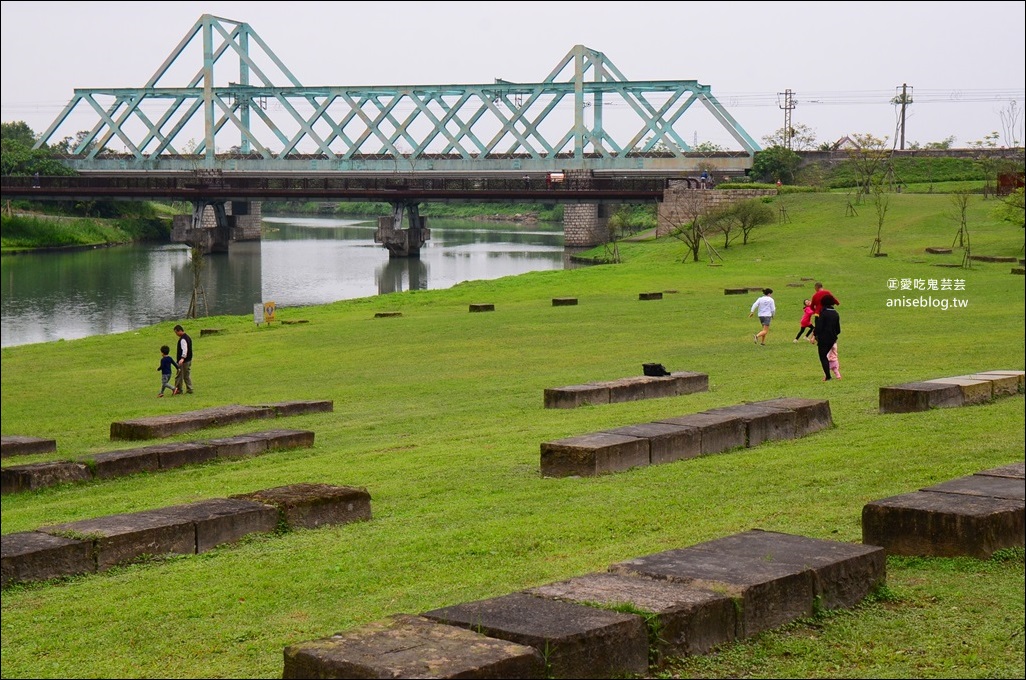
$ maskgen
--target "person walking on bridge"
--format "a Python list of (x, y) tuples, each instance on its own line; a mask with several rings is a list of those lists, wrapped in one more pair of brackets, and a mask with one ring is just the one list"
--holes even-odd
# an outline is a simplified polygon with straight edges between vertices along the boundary
[(181, 325), (175, 325), (174, 331), (178, 337), (177, 348), (177, 362), (179, 370), (175, 378), (175, 388), (172, 395), (181, 395), (184, 386), (186, 393), (193, 394), (193, 385), (191, 379), (191, 365), (193, 357), (193, 342), (190, 336), (186, 333)]

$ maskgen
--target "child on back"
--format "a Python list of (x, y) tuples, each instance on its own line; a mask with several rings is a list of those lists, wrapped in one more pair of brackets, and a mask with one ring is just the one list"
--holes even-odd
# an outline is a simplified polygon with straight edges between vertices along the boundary
[(166, 389), (173, 389), (171, 384), (172, 368), (175, 364), (174, 360), (169, 356), (170, 348), (166, 345), (160, 347), (161, 356), (160, 363), (157, 369), (161, 374), (161, 388), (158, 397), (163, 397)]
[(810, 343), (815, 342), (813, 334), (814, 328), (812, 319), (813, 315), (813, 310), (810, 299), (806, 299), (803, 303), (804, 308), (800, 323), (800, 328), (793, 342), (796, 343), (802, 338), (803, 332), (808, 339)]

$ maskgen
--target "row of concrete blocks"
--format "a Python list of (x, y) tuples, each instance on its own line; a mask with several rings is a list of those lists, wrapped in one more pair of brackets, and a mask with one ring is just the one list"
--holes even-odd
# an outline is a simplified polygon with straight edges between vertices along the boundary
[(56, 440), (52, 439), (18, 435), (3, 435), (0, 439), (0, 457), (40, 454), (56, 452)]
[(186, 412), (147, 417), (110, 423), (110, 436), (111, 440), (139, 440), (169, 437), (205, 428), (225, 426), (255, 420), (333, 411), (333, 402), (329, 400), (319, 401), (292, 401), (253, 406), (231, 405), (209, 408)]
[(1026, 462), (1017, 462), (923, 488), (916, 491), (875, 501), (864, 506), (862, 513), (863, 543), (882, 546), (889, 554), (940, 557), (968, 556), (986, 560), (999, 550), (1026, 546)]
[(717, 647), (812, 615), (816, 609), (851, 608), (886, 580), (885, 551), (879, 547), (830, 541), (774, 532), (753, 530), (715, 540), (613, 564), (605, 570), (497, 597), (431, 610), (418, 615), (398, 614), (357, 629), (285, 647), (283, 678), (415, 678), (585, 678), (644, 677), (668, 658), (708, 653)]
[(767, 441), (795, 439), (831, 427), (833, 423), (829, 401), (787, 397), (713, 409), (693, 414), (541, 443), (541, 474), (548, 477), (595, 476), (650, 465), (668, 463), (743, 447), (754, 447)]
[[(575, 297), (558, 297), (551, 300), (552, 306), (576, 306), (579, 300)], [(469, 311), (474, 312), (495, 311), (495, 307), (493, 303), (474, 303), (469, 305)], [(662, 299), (664, 293), (660, 292), (643, 292), (639, 294), (639, 300), (655, 300)], [(677, 292), (675, 291), (666, 291), (669, 292)]]
[(951, 377), (927, 380), (879, 388), (879, 413), (902, 413), (926, 411), (932, 408), (955, 407), (985, 403), (999, 397), (1018, 394), (1024, 392), (1024, 370), (996, 370)]
[(584, 384), (544, 389), (544, 408), (574, 408), (585, 405), (599, 405), (628, 402), (646, 399), (669, 397), (708, 391), (709, 379), (707, 374), (694, 372), (682, 371), (672, 373), (668, 376), (637, 376), (608, 381), (598, 381)]
[(259, 456), (270, 451), (312, 447), (314, 443), (314, 432), (302, 430), (270, 430), (221, 438), (198, 441), (161, 444), (96, 454), (73, 461), (52, 461), (3, 467), (0, 471), (0, 493), (5, 494), (39, 489), (65, 483), (89, 481), (95, 479), (107, 479), (145, 472), (152, 473), (218, 459), (235, 459)]
[(145, 557), (172, 554), (199, 554), (254, 533), (266, 533), (284, 529), (309, 528), (367, 520), (371, 518), (370, 494), (363, 488), (304, 483), (154, 510), (108, 516), (49, 526), (37, 530), (4, 535), (0, 549), (0, 577), (4, 585), (98, 572)]

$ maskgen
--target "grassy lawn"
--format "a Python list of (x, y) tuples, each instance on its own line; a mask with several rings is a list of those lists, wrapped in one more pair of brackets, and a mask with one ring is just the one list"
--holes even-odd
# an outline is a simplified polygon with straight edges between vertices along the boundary
[[(306, 308), (278, 308), (278, 318), (309, 323), (255, 327), (250, 316), (183, 320), (195, 340), (194, 395), (157, 400), (159, 347), (173, 342), (172, 322), (122, 334), (2, 349), (2, 433), (55, 438), (58, 454), (3, 460), (5, 466), (137, 446), (108, 440), (111, 421), (232, 404), (331, 398), (335, 411), (177, 436), (183, 441), (282, 427), (314, 430), (314, 448), (2, 497), (2, 533), (32, 530), (42, 525), (155, 508), (300, 482), (363, 486), (372, 494), (371, 522), (255, 537), (199, 555), (155, 560), (90, 576), (9, 588), (2, 592), (2, 677), (281, 677), (283, 649), (397, 613), (418, 613), (605, 569), (611, 563), (759, 528), (845, 542), (861, 542), (860, 514), (865, 503), (1024, 459), (1024, 400), (1021, 394), (984, 405), (910, 414), (878, 414), (880, 386), (987, 370), (1024, 368), (1024, 281), (1005, 264), (977, 263), (970, 270), (935, 266), (961, 263), (962, 253), (927, 255), (925, 247), (950, 247), (958, 227), (949, 195), (891, 195), (882, 235), (883, 258), (868, 256), (878, 227), (870, 203), (849, 216), (845, 194), (788, 195), (788, 223), (756, 229), (748, 246), (715, 244), (723, 260), (682, 263), (684, 245), (672, 238), (619, 244), (624, 263), (461, 284), (446, 291), (414, 291)], [(669, 667), (659, 677), (1022, 677), (1024, 659), (1023, 550), (990, 560), (889, 558), (887, 588), (854, 610), (827, 613)], [(540, 478), (540, 442), (782, 395), (830, 400), (835, 428), (805, 438), (595, 478)], [(708, 393), (568, 410), (543, 409), (543, 389), (641, 374), (644, 361), (710, 375)], [(823, 382), (814, 346), (792, 342), (814, 280), (822, 280), (840, 301), (842, 381)], [(997, 203), (976, 197), (968, 218), (973, 254), (1022, 256), (1023, 231), (990, 216)], [(772, 286), (779, 310), (765, 348), (752, 343), (759, 321), (747, 317), (756, 295), (726, 296), (724, 288)], [(949, 309), (887, 306), (894, 297), (966, 300), (968, 306)], [(887, 284), (904, 280), (952, 284), (957, 290), (895, 291)], [(494, 313), (468, 313), (469, 303), (495, 303)], [(551, 307), (553, 297), (578, 297), (578, 306)], [(662, 300), (639, 301), (639, 292), (666, 291)], [(377, 311), (401, 311), (400, 317), (373, 318)], [(200, 338), (202, 328), (223, 330)]]

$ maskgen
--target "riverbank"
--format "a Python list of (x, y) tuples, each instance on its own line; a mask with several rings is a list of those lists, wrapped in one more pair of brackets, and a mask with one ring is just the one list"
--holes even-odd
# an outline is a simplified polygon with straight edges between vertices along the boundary
[[(302, 482), (365, 487), (371, 496), (371, 521), (256, 537), (200, 555), (155, 559), (99, 574), (3, 591), (4, 677), (281, 677), (282, 649), (400, 613), (416, 613), (604, 570), (610, 564), (756, 528), (853, 543), (861, 542), (860, 512), (866, 503), (1023, 459), (1026, 412), (1022, 395), (976, 406), (881, 416), (877, 409), (879, 386), (986, 370), (1024, 368), (1024, 286), (1004, 263), (958, 268), (962, 252), (930, 256), (926, 247), (951, 244), (950, 196), (893, 196), (882, 236), (886, 258), (868, 255), (878, 227), (870, 209), (848, 216), (845, 195), (792, 196), (789, 222), (756, 229), (749, 245), (721, 249), (722, 262), (684, 262), (685, 245), (674, 238), (619, 243), (623, 263), (463, 283), (447, 290), (409, 291), (311, 307), (278, 309), (276, 323), (256, 325), (250, 315), (181, 320), (196, 341), (195, 395), (157, 399), (159, 346), (173, 342), (172, 322), (114, 335), (3, 349), (0, 377), (3, 432), (56, 438), (59, 458), (111, 451), (110, 422), (228, 404), (331, 399), (334, 412), (297, 416), (287, 426), (316, 432), (313, 448), (2, 497), (3, 534), (103, 515), (157, 508)], [(1019, 677), (1024, 653), (1023, 550), (989, 560), (888, 558), (886, 587), (852, 611), (826, 612), (703, 656), (676, 661), (659, 677)], [(539, 469), (539, 443), (708, 409), (785, 396), (829, 400), (835, 427), (807, 437), (593, 478), (542, 478)], [(542, 408), (545, 388), (640, 375), (646, 361), (709, 375), (709, 392), (568, 410)], [(823, 382), (813, 345), (790, 342), (816, 278), (840, 297), (842, 381)], [(974, 254), (1014, 254), (1022, 246), (1021, 228), (994, 220), (991, 203), (974, 198), (969, 209)], [(759, 325), (747, 316), (754, 296), (724, 295), (738, 287), (773, 287), (779, 311), (765, 348), (750, 342)], [(958, 290), (902, 292), (888, 285), (904, 281), (961, 281)], [(899, 306), (888, 301), (916, 297), (968, 300), (968, 307)], [(204, 437), (235, 436), (251, 428), (233, 425), (208, 430)], [(553, 298), (573, 296), (580, 304), (554, 307)], [(469, 313), (479, 303), (494, 303), (494, 312)], [(657, 290), (662, 299), (638, 298)]]

